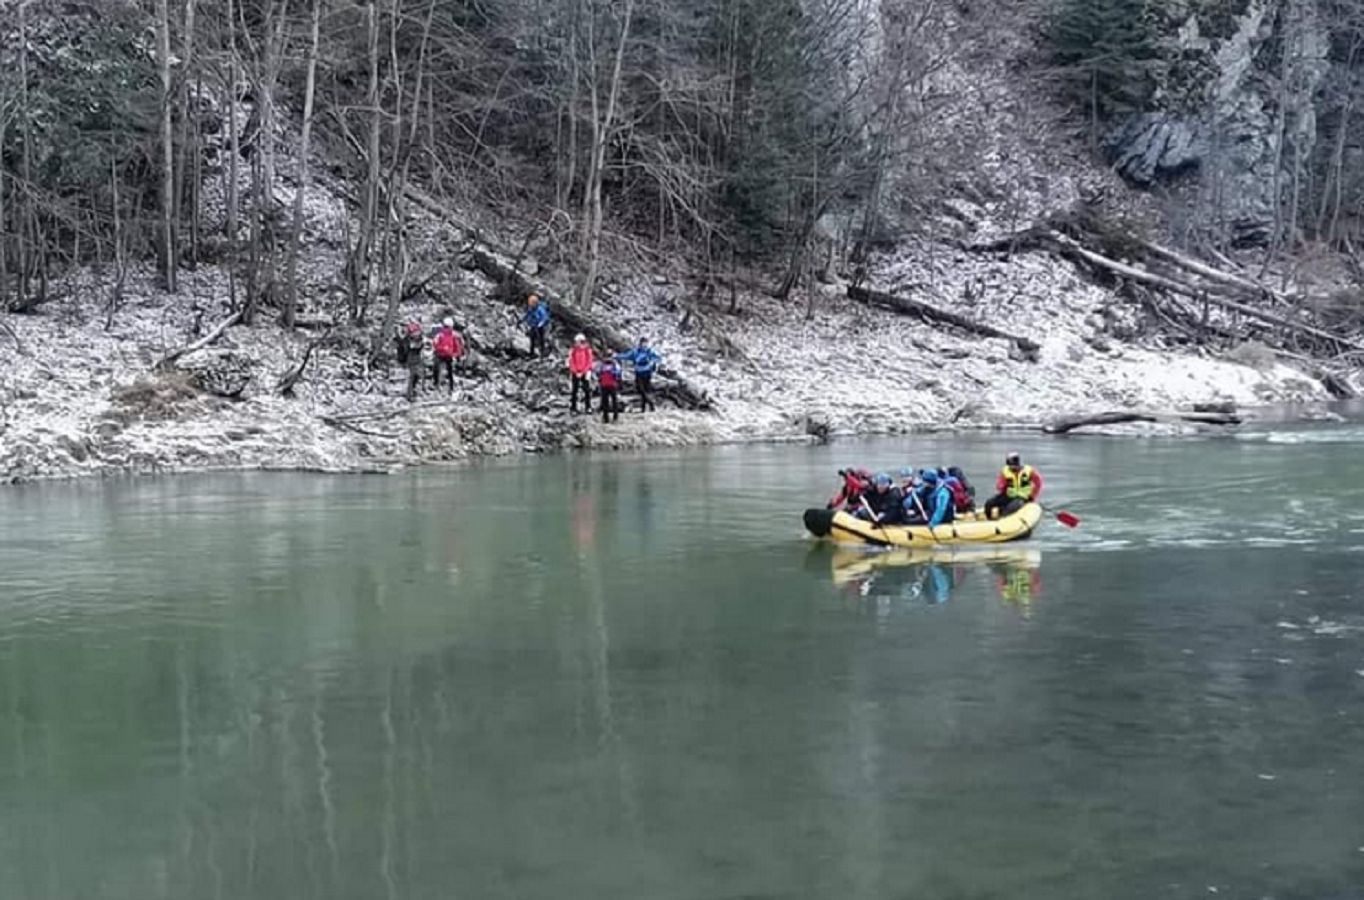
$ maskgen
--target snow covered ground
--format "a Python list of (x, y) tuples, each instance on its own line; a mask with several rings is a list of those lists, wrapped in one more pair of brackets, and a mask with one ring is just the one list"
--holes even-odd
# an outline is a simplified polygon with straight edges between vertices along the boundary
[[(479, 348), (481, 377), (462, 378), (452, 399), (427, 388), (415, 405), (402, 399), (406, 372), (367, 365), (359, 331), (318, 349), (292, 399), (280, 396), (276, 383), (297, 364), (312, 333), (287, 334), (263, 316), (256, 326), (232, 328), (212, 347), (186, 356), (170, 375), (153, 370), (157, 361), (226, 317), (228, 288), (224, 271), (211, 266), (183, 274), (180, 296), (164, 296), (147, 269), (133, 273), (124, 305), (105, 330), (106, 287), (88, 273), (32, 316), (2, 316), (23, 346), (0, 334), (0, 481), (102, 474), (249, 468), (367, 471), (474, 456), (578, 448), (621, 448), (809, 438), (812, 431), (836, 435), (899, 433), (932, 428), (1029, 427), (1061, 414), (1128, 408), (1176, 409), (1219, 400), (1243, 406), (1328, 399), (1320, 383), (1283, 364), (1257, 369), (1200, 353), (1134, 346), (1107, 334), (1132, 315), (1106, 292), (1080, 281), (1069, 267), (1038, 254), (1003, 261), (911, 247), (876, 276), (879, 284), (1040, 341), (1040, 360), (1023, 362), (1004, 340), (985, 340), (854, 303), (837, 287), (822, 288), (807, 321), (805, 296), (782, 303), (762, 294), (741, 295), (738, 315), (705, 308), (684, 334), (685, 288), (649, 277), (615, 283), (594, 312), (628, 334), (648, 335), (673, 367), (716, 400), (712, 413), (665, 408), (643, 416), (629, 411), (617, 425), (567, 413), (567, 380), (561, 359), (525, 360), (513, 309), (485, 298), (490, 285), (453, 265), (432, 284), (439, 301), (417, 300), (402, 311), (429, 322), (450, 309)], [(231, 401), (194, 388), (194, 372), (223, 370), (250, 375), (241, 397)], [(316, 296), (327, 296), (326, 274), (337, 262), (315, 248)], [(711, 337), (718, 330), (742, 351), (736, 356)], [(571, 335), (554, 337), (564, 353)]]

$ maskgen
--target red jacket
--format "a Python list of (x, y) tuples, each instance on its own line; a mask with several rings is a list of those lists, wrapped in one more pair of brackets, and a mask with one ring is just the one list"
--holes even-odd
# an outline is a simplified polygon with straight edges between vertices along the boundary
[(461, 335), (452, 329), (442, 327), (437, 333), (433, 340), (433, 351), (438, 358), (445, 359), (456, 359), (464, 356), (464, 345)]
[(861, 478), (857, 472), (847, 471), (844, 475), (844, 484), (839, 493), (828, 502), (827, 509), (839, 509), (846, 505), (855, 504), (869, 486), (870, 478)]
[(572, 375), (576, 377), (584, 377), (593, 370), (595, 363), (594, 353), (590, 345), (573, 346), (570, 352), (568, 360), (568, 367)]

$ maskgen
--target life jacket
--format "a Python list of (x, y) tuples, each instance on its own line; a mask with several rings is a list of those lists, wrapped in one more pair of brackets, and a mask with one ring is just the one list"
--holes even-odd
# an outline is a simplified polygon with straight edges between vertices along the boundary
[(433, 343), (433, 349), (436, 356), (443, 360), (451, 360), (460, 354), (461, 344), (459, 336), (452, 329), (442, 328), (437, 334)]
[(598, 380), (600, 387), (604, 390), (615, 390), (619, 387), (620, 369), (614, 364), (603, 365), (598, 375)]
[(1032, 499), (1034, 468), (1029, 465), (1025, 465), (1016, 472), (1006, 465), (1001, 471), (1001, 477), (1006, 483), (1006, 496), (1010, 498), (1028, 500)]

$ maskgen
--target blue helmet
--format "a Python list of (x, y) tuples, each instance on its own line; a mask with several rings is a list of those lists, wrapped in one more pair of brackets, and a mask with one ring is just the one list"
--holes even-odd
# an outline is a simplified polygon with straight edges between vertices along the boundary
[(898, 470), (898, 475), (903, 479), (913, 478), (914, 474), (914, 470), (910, 467), (903, 467)]
[(925, 468), (920, 473), (920, 479), (927, 484), (936, 484), (938, 480), (938, 474), (935, 470)]
[(891, 476), (885, 472), (881, 472), (876, 475), (873, 482), (878, 486), (890, 486), (893, 482)]

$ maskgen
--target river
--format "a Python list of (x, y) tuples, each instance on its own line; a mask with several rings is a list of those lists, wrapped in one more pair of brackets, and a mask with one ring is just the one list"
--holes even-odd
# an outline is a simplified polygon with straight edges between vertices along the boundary
[[(1196, 441), (958, 437), (615, 456), (567, 456), (371, 478), (249, 474), (21, 486), (0, 495), (0, 898), (914, 898), (1364, 898), (1364, 428), (1289, 426)], [(959, 461), (985, 487), (1008, 443), (1042, 469), (1049, 499), (1081, 516), (1077, 531), (1050, 523), (1030, 542), (980, 560), (834, 553), (802, 536), (800, 510), (834, 492), (837, 466)]]

